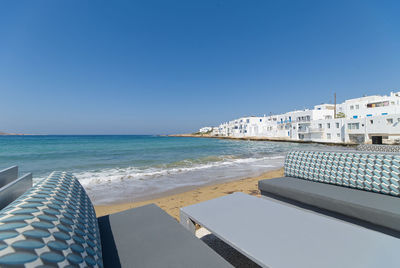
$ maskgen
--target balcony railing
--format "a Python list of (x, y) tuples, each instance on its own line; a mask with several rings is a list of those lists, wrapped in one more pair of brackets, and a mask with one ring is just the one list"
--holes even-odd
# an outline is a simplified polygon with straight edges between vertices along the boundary
[(309, 128), (299, 128), (298, 131), (298, 133), (309, 133), (310, 132)]
[(310, 132), (313, 133), (315, 133), (324, 132), (324, 128), (310, 128)]

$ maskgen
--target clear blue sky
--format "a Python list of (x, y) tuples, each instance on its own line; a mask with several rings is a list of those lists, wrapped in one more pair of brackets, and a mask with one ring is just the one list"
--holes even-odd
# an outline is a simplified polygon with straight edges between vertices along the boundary
[(190, 132), (206, 125), (213, 125), (244, 115), (260, 115), (310, 107), (323, 102), (333, 102), (333, 92), (337, 93), (338, 101), (367, 94), (385, 94), (400, 87), (400, 10), (399, 1), (275, 1), (260, 0), (248, 1), (219, 0), (175, 1), (84, 1), (15, 1), (0, 1), (0, 130), (12, 132), (54, 134), (156, 134)]

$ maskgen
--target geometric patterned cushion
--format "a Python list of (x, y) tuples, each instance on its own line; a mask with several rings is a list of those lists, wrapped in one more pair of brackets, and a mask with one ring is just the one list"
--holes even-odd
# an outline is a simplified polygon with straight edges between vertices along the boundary
[(399, 183), (400, 179), (400, 154), (395, 154), (344, 152), (300, 151), (292, 151), (287, 154), (285, 161), (285, 176), (294, 177), (314, 181), (344, 186), (399, 197), (400, 195)]
[(97, 220), (93, 206), (84, 189), (75, 177), (64, 172), (53, 172), (49, 177), (39, 182), (24, 194), (0, 211), (0, 267), (24, 267), (51, 266), (98, 267), (103, 267), (101, 245)]
[(400, 152), (400, 145), (389, 145), (371, 144), (360, 144), (362, 145), (358, 145), (356, 149), (360, 151), (377, 152)]

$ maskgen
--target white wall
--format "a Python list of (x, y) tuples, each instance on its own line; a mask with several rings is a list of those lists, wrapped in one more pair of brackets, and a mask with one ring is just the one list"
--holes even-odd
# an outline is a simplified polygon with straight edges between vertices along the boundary
[(387, 114), (400, 114), (400, 92), (394, 93), (393, 92), (388, 96), (370, 96), (359, 98), (347, 100), (341, 105), (343, 111), (346, 115), (346, 118), (362, 118), (374, 116), (379, 116)]
[[(259, 117), (254, 116), (248, 117), (242, 117), (222, 124), (212, 132), (222, 136), (245, 137), (261, 137), (328, 142), (348, 142), (356, 140), (362, 140), (366, 142), (371, 142), (372, 135), (388, 135), (390, 140), (400, 139), (400, 122), (397, 122), (400, 112), (400, 92), (392, 93), (388, 96), (371, 96), (347, 100), (342, 103), (337, 105), (337, 113), (341, 112), (345, 114), (346, 118), (334, 118), (334, 105), (330, 104), (325, 104), (317, 105), (312, 109), (292, 111), (287, 113), (275, 115)], [(393, 123), (389, 123), (388, 119), (392, 119)], [(358, 123), (358, 129), (354, 127)], [(349, 128), (349, 123), (353, 127)]]

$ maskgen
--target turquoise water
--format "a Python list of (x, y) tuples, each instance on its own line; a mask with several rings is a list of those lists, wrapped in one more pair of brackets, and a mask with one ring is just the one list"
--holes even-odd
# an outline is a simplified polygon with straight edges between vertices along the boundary
[(89, 194), (94, 204), (101, 204), (126, 201), (139, 200), (146, 196), (181, 187), (200, 185), (218, 180), (225, 180), (254, 175), (282, 166), (285, 152), (299, 148), (319, 149), (325, 147), (321, 145), (270, 142), (240, 141), (212, 139), (150, 136), (0, 136), (0, 169), (17, 164), (21, 173), (32, 172), (35, 180), (43, 178), (55, 170), (72, 172), (76, 175)]

